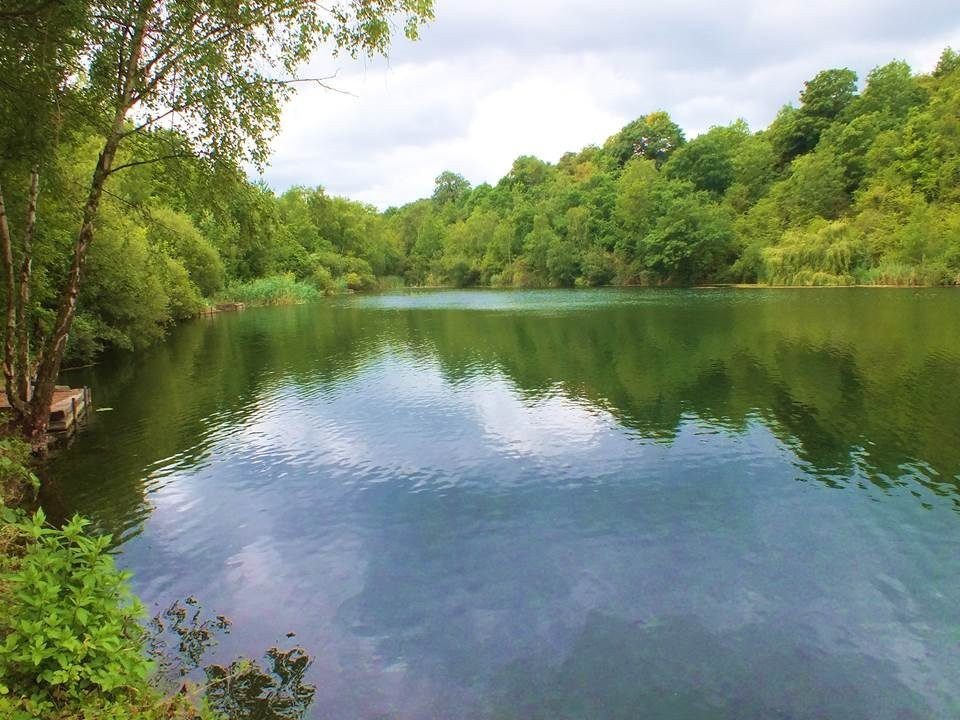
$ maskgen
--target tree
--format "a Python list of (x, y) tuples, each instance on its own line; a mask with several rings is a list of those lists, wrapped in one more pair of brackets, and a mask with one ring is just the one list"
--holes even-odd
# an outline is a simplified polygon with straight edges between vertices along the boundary
[[(84, 268), (104, 190), (109, 178), (123, 169), (174, 157), (199, 155), (213, 162), (235, 165), (248, 161), (261, 165), (267, 157), (269, 138), (278, 124), (281, 105), (292, 91), (296, 70), (323, 41), (350, 55), (386, 52), (391, 34), (391, 17), (401, 15), (406, 36), (414, 38), (420, 25), (432, 16), (432, 0), (346, 0), (326, 6), (309, 0), (90, 0), (45, 4), (31, 15), (31, 3), (22, 3), (21, 21), (0, 23), (0, 77), (3, 81), (0, 105), (9, 108), (41, 107), (22, 132), (41, 141), (28, 152), (31, 163), (26, 219), (19, 252), (23, 259), (19, 283), (14, 280), (12, 239), (0, 193), (0, 236), (7, 293), (7, 314), (4, 368), (7, 394), (24, 434), (38, 444), (46, 428), (49, 406), (74, 317)], [(42, 148), (52, 144), (57, 131), (56, 105), (62, 100), (77, 104), (101, 139), (101, 148), (87, 190), (54, 320), (33, 363), (23, 355), (19, 337), (27, 332), (27, 302), (13, 300), (29, 293), (31, 241), (36, 225), (36, 205)], [(162, 122), (179, 132), (161, 156), (138, 157), (138, 145)], [(24, 66), (35, 69), (28, 83), (11, 82)], [(37, 367), (32, 389), (29, 383), (32, 366)]]
[(804, 84), (804, 90), (800, 93), (801, 107), (797, 109), (789, 105), (783, 108), (768, 130), (767, 134), (780, 155), (781, 164), (786, 165), (797, 156), (810, 152), (816, 147), (822, 133), (835, 122), (840, 120), (856, 96), (857, 75), (854, 71), (845, 68), (822, 71)]
[(449, 171), (443, 171), (435, 180), (435, 189), (432, 198), (435, 203), (441, 206), (452, 204), (461, 204), (466, 198), (470, 192), (471, 188), (470, 183), (462, 175)]
[(631, 237), (641, 237), (649, 231), (659, 212), (659, 206), (664, 180), (660, 177), (653, 162), (645, 159), (635, 159), (628, 163), (619, 179), (617, 191), (617, 217), (624, 232)]
[(849, 200), (845, 187), (844, 170), (832, 148), (821, 145), (816, 152), (805, 155), (796, 159), (791, 166), (792, 172), (788, 179), (778, 185), (781, 210), (788, 223), (798, 225), (817, 217), (835, 219), (847, 205)]
[(728, 266), (733, 257), (733, 231), (727, 215), (717, 206), (711, 202), (706, 194), (679, 191), (672, 196), (651, 231), (643, 239), (640, 246), (644, 265), (662, 278), (683, 283), (694, 283), (712, 279), (724, 268)]
[(737, 147), (732, 157), (734, 183), (727, 189), (727, 198), (735, 209), (742, 212), (754, 204), (765, 194), (776, 177), (777, 156), (772, 143), (760, 134), (745, 138)]
[(940, 57), (937, 65), (933, 73), (934, 77), (943, 77), (960, 70), (960, 52), (955, 51), (950, 47), (945, 48)]
[(167, 254), (181, 262), (191, 280), (202, 294), (208, 296), (221, 288), (224, 283), (224, 268), (218, 252), (196, 228), (188, 215), (163, 208), (151, 212), (152, 219), (148, 231), (152, 246), (162, 250)]
[(632, 157), (642, 157), (655, 162), (658, 167), (667, 161), (672, 153), (685, 142), (684, 134), (681, 128), (673, 122), (668, 113), (661, 110), (641, 117), (625, 126), (621, 131), (607, 140), (603, 148), (614, 160), (618, 167), (623, 167)]
[(517, 188), (521, 192), (528, 192), (535, 188), (544, 184), (550, 176), (551, 169), (549, 164), (533, 156), (520, 156), (514, 162), (509, 173), (501, 182), (505, 182), (509, 188)]
[[(59, 100), (80, 64), (82, 49), (73, 39), (89, 31), (85, 3), (80, 0), (41, 4), (23, 0), (13, 0), (0, 17), (0, 148), (6, 170), (13, 169), (11, 175), (28, 176), (23, 212), (25, 219), (21, 230), (19, 247), (15, 248), (2, 183), (0, 187), (0, 254), (2, 258), (6, 311), (3, 369), (6, 395), (14, 411), (22, 418), (29, 413), (31, 362), (29, 315), (31, 305), (32, 261), (41, 166), (51, 160), (62, 118)], [(19, 270), (14, 264), (19, 258)]]
[(927, 93), (912, 73), (909, 65), (902, 61), (894, 61), (874, 69), (868, 74), (866, 88), (850, 105), (851, 114), (857, 116), (872, 113), (880, 113), (888, 126), (906, 118), (912, 108), (924, 104), (927, 99)]
[(723, 194), (733, 182), (735, 178), (734, 156), (739, 145), (749, 137), (749, 130), (745, 122), (741, 120), (727, 127), (714, 127), (678, 148), (664, 166), (664, 170), (669, 177), (691, 181), (698, 190), (706, 190), (718, 196)]
[(801, 102), (801, 111), (804, 115), (831, 121), (837, 118), (844, 112), (856, 95), (857, 74), (848, 68), (836, 69), (823, 70), (813, 78), (805, 83), (805, 87), (800, 96)]

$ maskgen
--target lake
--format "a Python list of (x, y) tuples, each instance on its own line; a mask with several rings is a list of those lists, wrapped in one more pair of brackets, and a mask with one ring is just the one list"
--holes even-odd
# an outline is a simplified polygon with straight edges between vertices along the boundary
[(63, 375), (66, 382), (90, 385), (99, 411), (71, 448), (54, 457), (44, 507), (87, 515), (116, 541), (119, 565), (134, 572), (134, 588), (153, 612), (189, 595), (234, 623), (212, 654), (220, 660), (300, 643), (314, 657), (306, 678), (317, 687), (307, 717), (340, 719), (511, 718), (718, 720), (900, 720), (960, 717), (960, 292), (953, 290), (694, 290), (438, 291), (343, 297), (304, 306), (251, 310), (188, 322), (155, 349)]

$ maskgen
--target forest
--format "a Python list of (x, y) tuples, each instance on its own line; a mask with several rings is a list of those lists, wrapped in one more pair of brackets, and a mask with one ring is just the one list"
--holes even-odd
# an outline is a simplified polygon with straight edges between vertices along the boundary
[[(268, 303), (301, 301), (321, 294), (414, 286), (558, 287), (756, 283), (776, 285), (952, 285), (960, 283), (960, 54), (948, 47), (932, 74), (915, 74), (905, 62), (894, 61), (870, 71), (863, 85), (851, 69), (825, 69), (803, 85), (797, 104), (786, 104), (766, 130), (752, 131), (742, 119), (689, 138), (665, 111), (642, 115), (602, 143), (564, 154), (555, 164), (530, 156), (519, 157), (497, 184), (472, 185), (452, 170), (438, 175), (432, 196), (386, 211), (329, 194), (321, 187), (295, 187), (280, 193), (248, 179), (238, 165), (180, 152), (188, 144), (181, 130), (153, 127), (121, 152), (124, 168), (105, 189), (65, 362), (88, 362), (106, 347), (139, 348), (158, 340), (173, 322), (193, 316), (215, 299)], [(38, 324), (51, 322), (56, 292), (54, 279), (64, 275), (71, 232), (81, 211), (84, 183), (97, 159), (98, 143), (78, 103), (61, 128), (39, 199), (33, 308)], [(4, 163), (0, 176), (11, 217), (27, 203), (25, 172), (17, 163)]]

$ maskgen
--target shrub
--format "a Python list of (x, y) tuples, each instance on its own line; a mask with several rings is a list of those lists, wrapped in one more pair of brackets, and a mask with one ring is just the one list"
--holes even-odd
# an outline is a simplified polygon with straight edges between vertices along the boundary
[(613, 257), (608, 253), (600, 249), (591, 249), (585, 253), (581, 266), (581, 277), (578, 284), (585, 286), (601, 286), (610, 284), (614, 277), (615, 271)]
[(352, 290), (363, 291), (371, 290), (376, 288), (377, 284), (376, 278), (369, 263), (360, 258), (352, 257), (345, 257), (343, 260), (343, 267), (345, 271), (343, 276), (347, 286)]
[[(200, 664), (204, 655), (216, 642), (213, 633), (229, 626), (228, 619), (202, 620), (196, 599), (176, 603), (150, 623), (152, 634), (139, 624), (143, 609), (128, 587), (129, 574), (118, 570), (108, 552), (110, 537), (92, 537), (85, 532), (89, 521), (76, 516), (60, 530), (48, 526), (42, 510), (28, 518), (22, 511), (0, 506), (0, 702), (0, 719), (13, 720), (223, 720), (227, 718), (301, 718), (312, 701), (315, 688), (304, 679), (312, 659), (300, 648), (268, 650), (265, 665), (242, 657), (228, 666)], [(5, 455), (13, 465), (26, 458), (22, 448), (2, 440), (0, 447), (14, 446), (13, 454)], [(205, 678), (199, 683), (187, 678), (200, 669)]]
[(337, 291), (337, 286), (330, 271), (325, 267), (321, 265), (317, 265), (308, 279), (309, 284), (310, 284), (319, 291), (325, 294), (332, 294)]
[(135, 703), (139, 688), (143, 688), (152, 667), (143, 653), (144, 632), (138, 622), (143, 608), (127, 587), (128, 574), (118, 571), (107, 552), (110, 536), (90, 537), (83, 531), (89, 522), (76, 516), (59, 531), (47, 526), (41, 509), (32, 516), (12, 525), (26, 544), (21, 556), (7, 562), (2, 575), (3, 592), (0, 617), (0, 695), (8, 695), (15, 689), (14, 696), (6, 700), (8, 717), (54, 717), (68, 707), (80, 708), (94, 695), (108, 704), (116, 702)]
[(30, 446), (25, 442), (16, 437), (0, 438), (0, 508), (18, 505), (30, 491), (36, 492), (39, 488), (39, 480), (31, 471), (28, 464), (31, 451)]
[(209, 295), (223, 287), (224, 269), (219, 253), (209, 240), (202, 235), (188, 215), (165, 208), (157, 208), (151, 212), (151, 221), (148, 226), (148, 238), (152, 246), (160, 249), (166, 254), (176, 259), (183, 265), (191, 280), (203, 295)]
[(191, 280), (187, 271), (179, 261), (173, 258), (162, 256), (158, 258), (159, 276), (168, 300), (168, 310), (170, 317), (174, 320), (180, 320), (195, 316), (204, 308), (204, 302), (197, 287)]

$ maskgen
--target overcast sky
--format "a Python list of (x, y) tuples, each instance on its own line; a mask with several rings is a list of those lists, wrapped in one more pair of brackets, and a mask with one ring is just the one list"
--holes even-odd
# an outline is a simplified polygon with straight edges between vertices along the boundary
[(436, 17), (416, 43), (398, 39), (387, 60), (334, 59), (320, 52), (303, 75), (338, 75), (333, 83), (353, 96), (303, 86), (287, 108), (264, 179), (278, 192), (293, 185), (324, 186), (330, 194), (346, 196), (385, 208), (432, 194), (434, 178), (446, 168), (461, 173), (474, 184), (498, 181), (519, 154), (532, 154), (553, 163), (565, 152), (603, 141), (632, 119), (656, 109), (666, 109), (690, 136), (742, 116), (755, 130), (766, 126), (784, 103), (795, 101), (803, 82), (825, 67), (852, 67), (864, 78), (871, 68), (895, 58), (907, 60), (916, 70), (931, 71), (945, 45), (960, 49), (960, 13), (956, 0), (679, 0), (618, 2), (605, 0), (436, 0)]

